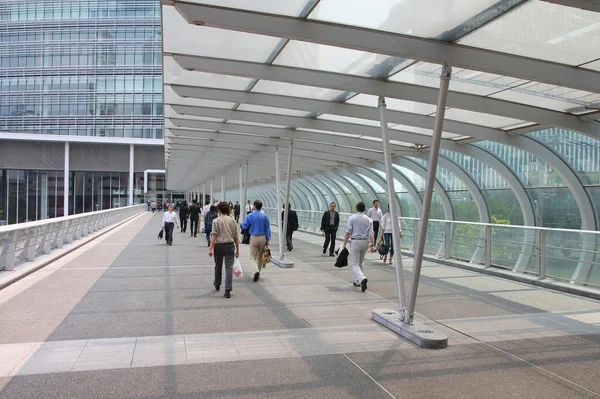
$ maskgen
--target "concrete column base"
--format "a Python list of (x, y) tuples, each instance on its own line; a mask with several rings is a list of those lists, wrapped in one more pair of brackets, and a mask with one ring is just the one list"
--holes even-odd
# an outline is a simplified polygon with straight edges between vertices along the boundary
[(294, 266), (294, 262), (289, 260), (283, 259), (272, 258), (272, 263), (282, 268), (293, 268)]
[(407, 324), (400, 320), (400, 312), (389, 309), (375, 309), (372, 313), (372, 319), (398, 334), (423, 348), (430, 349), (442, 349), (448, 347), (448, 339), (446, 335), (435, 331), (429, 327), (417, 322), (412, 325)]

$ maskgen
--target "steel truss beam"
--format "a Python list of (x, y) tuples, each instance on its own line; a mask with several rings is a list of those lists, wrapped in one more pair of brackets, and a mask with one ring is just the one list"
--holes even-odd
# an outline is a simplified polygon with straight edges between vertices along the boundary
[[(208, 6), (176, 0), (175, 7), (189, 23), (224, 29), (314, 43), (380, 54), (441, 64), (447, 63), (455, 67), (459, 67), (514, 77), (582, 90), (600, 93), (600, 73), (566, 65), (519, 56), (406, 35), (359, 28), (324, 22)], [(580, 4), (590, 3), (579, 0)]]
[[(200, 87), (176, 85), (171, 85), (174, 92), (183, 97), (197, 98), (218, 101), (223, 101), (264, 106), (299, 110), (314, 113), (322, 113), (378, 121), (378, 112), (376, 108), (359, 105), (287, 96)], [(471, 136), (483, 140), (497, 140), (506, 134), (503, 130), (491, 128), (484, 126), (448, 120), (445, 124), (446, 131), (465, 136)], [(430, 116), (401, 111), (387, 110), (388, 122), (427, 129), (433, 129), (435, 118)]]
[[(384, 81), (351, 75), (289, 67), (223, 59), (215, 59), (185, 55), (173, 55), (174, 60), (186, 69), (221, 74), (239, 76), (339, 90), (388, 97), (429, 104), (436, 104), (438, 90), (434, 88), (405, 83)], [(595, 137), (600, 137), (600, 128), (597, 123), (581, 120), (574, 115), (518, 103), (449, 90), (447, 102), (447, 106), (460, 109), (483, 113), (492, 113), (499, 116), (534, 122), (546, 126), (556, 126), (561, 127)], [(478, 136), (482, 136), (485, 132), (481, 132)]]

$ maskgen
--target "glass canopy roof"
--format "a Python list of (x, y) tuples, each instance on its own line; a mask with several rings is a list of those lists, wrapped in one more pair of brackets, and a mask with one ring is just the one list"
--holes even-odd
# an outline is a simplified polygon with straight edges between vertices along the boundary
[[(224, 169), (247, 162), (257, 170), (253, 180), (267, 179), (274, 173), (265, 165), (273, 165), (275, 148), (287, 155), (290, 139), (296, 139), (294, 165), (305, 174), (323, 170), (323, 165), (363, 165), (365, 158), (383, 161), (377, 96), (385, 96), (393, 153), (408, 156), (415, 151), (428, 151), (437, 112), (438, 89), (443, 62), (453, 67), (443, 129), (442, 149), (448, 150), (486, 140), (514, 146), (515, 136), (550, 127), (565, 129), (590, 137), (600, 138), (600, 13), (539, 0), (378, 0), (372, 3), (361, 0), (165, 0), (162, 5), (165, 121), (167, 141), (167, 182), (169, 189), (188, 189), (221, 174)], [(188, 171), (203, 160), (169, 163), (185, 150), (170, 144), (185, 133), (188, 155), (190, 148), (204, 154), (211, 152), (210, 167)], [(248, 149), (243, 157), (234, 158), (209, 136), (222, 130), (239, 139), (235, 151)], [(227, 184), (237, 184), (237, 176), (230, 176)], [(171, 127), (184, 125), (185, 132)], [(363, 158), (358, 149), (366, 149)]]

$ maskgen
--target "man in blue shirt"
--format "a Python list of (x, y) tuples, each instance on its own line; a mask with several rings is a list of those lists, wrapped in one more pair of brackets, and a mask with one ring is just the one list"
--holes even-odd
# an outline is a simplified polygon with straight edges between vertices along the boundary
[(254, 212), (250, 213), (244, 220), (241, 227), (243, 230), (247, 230), (250, 234), (250, 256), (251, 262), (254, 268), (254, 277), (253, 281), (256, 282), (259, 280), (261, 270), (265, 267), (264, 260), (264, 254), (265, 248), (268, 248), (271, 237), (270, 222), (268, 216), (261, 211), (263, 204), (259, 199), (254, 202)]

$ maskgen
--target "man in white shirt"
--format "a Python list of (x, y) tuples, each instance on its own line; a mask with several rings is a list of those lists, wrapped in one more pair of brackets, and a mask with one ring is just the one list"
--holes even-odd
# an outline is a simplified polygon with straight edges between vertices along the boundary
[(363, 202), (359, 202), (356, 206), (357, 213), (348, 218), (343, 247), (346, 247), (348, 240), (351, 239), (350, 252), (350, 263), (352, 266), (354, 274), (354, 286), (361, 287), (363, 292), (367, 290), (367, 283), (368, 281), (363, 272), (363, 265), (365, 257), (367, 251), (375, 252), (375, 246), (373, 227), (373, 223), (371, 219), (367, 217), (364, 213), (366, 207)]
[(169, 211), (164, 213), (162, 221), (162, 227), (165, 233), (165, 237), (166, 243), (170, 246), (172, 246), (173, 236), (173, 231), (175, 226), (178, 226), (178, 215), (174, 211), (174, 207), (171, 203), (169, 206)]
[(373, 222), (374, 239), (377, 243), (377, 239), (380, 225), (383, 214), (380, 208), (380, 204), (378, 200), (373, 200), (373, 207), (367, 211), (366, 216), (370, 218)]

